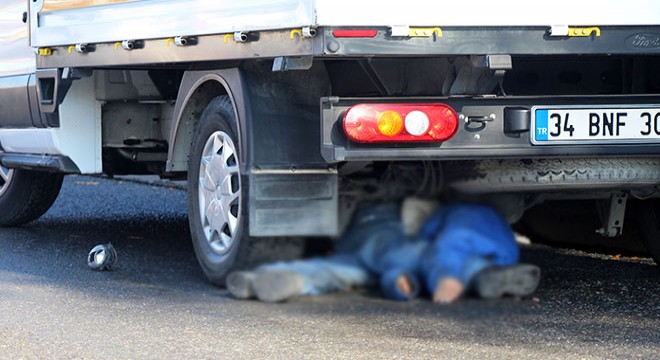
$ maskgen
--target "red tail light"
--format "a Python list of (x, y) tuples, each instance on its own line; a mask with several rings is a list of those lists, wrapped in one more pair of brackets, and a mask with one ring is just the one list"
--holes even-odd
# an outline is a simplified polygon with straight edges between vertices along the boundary
[(438, 142), (445, 141), (450, 138), (456, 133), (458, 126), (458, 114), (450, 107), (442, 103), (420, 104), (360, 104), (353, 106), (346, 111), (343, 121), (343, 129), (350, 140), (361, 143), (385, 143), (424, 142)]

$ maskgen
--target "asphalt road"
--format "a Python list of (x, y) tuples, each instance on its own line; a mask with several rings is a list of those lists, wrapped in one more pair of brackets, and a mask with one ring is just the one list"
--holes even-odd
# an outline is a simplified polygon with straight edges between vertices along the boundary
[[(233, 300), (226, 291), (208, 285), (197, 265), (188, 234), (184, 190), (88, 177), (68, 177), (54, 207), (40, 220), (20, 228), (0, 229), (0, 359), (28, 358), (149, 359), (175, 358), (208, 359), (239, 358), (307, 358), (336, 359), (424, 358), (543, 359), (660, 358), (660, 273), (650, 259), (622, 258), (537, 246), (524, 247), (523, 260), (540, 265), (543, 271), (543, 280), (533, 299), (465, 300), (451, 306), (437, 306), (426, 300), (403, 303), (381, 300), (376, 293), (362, 292), (305, 298), (278, 305)], [(119, 265), (114, 272), (93, 272), (86, 267), (86, 255), (95, 244), (110, 242), (118, 249)]]

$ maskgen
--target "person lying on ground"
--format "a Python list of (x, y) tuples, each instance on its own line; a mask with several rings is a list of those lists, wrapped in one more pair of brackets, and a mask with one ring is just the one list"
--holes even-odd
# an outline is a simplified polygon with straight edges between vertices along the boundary
[[(227, 289), (238, 299), (257, 298), (262, 301), (277, 302), (300, 296), (321, 294), (380, 284), (383, 294), (388, 298), (396, 300), (412, 299), (425, 290), (433, 295), (434, 301), (446, 303), (454, 301), (474, 282), (481, 297), (495, 297), (507, 294), (522, 296), (530, 294), (536, 289), (540, 272), (532, 265), (501, 267), (517, 263), (518, 255), (516, 243), (510, 246), (508, 235), (514, 236), (507, 223), (489, 208), (466, 204), (450, 205), (437, 211), (428, 221), (417, 237), (413, 235), (436, 206), (434, 202), (410, 198), (404, 201), (401, 208), (394, 202), (365, 206), (357, 210), (352, 223), (338, 242), (336, 254), (325, 257), (263, 265), (252, 271), (232, 272), (227, 279)], [(498, 240), (482, 239), (492, 233)], [(492, 221), (492, 231), (485, 230)], [(440, 251), (447, 251), (445, 256), (440, 255)], [(505, 249), (496, 249), (503, 244)]]

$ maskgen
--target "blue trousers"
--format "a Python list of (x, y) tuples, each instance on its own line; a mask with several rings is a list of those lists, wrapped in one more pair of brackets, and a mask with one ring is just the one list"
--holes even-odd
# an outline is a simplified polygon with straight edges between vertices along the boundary
[[(263, 265), (255, 271), (259, 272), (277, 270), (284, 270), (296, 272), (303, 277), (304, 287), (298, 295), (309, 295), (313, 296), (356, 288), (380, 284), (383, 294), (388, 298), (396, 300), (407, 300), (415, 297), (421, 292), (425, 290), (429, 293), (433, 293), (436, 283), (423, 288), (425, 276), (419, 262), (427, 248), (422, 244), (413, 244), (413, 246), (406, 246), (398, 253), (397, 266), (379, 274), (368, 269), (357, 254), (343, 254), (286, 262), (280, 262)], [(469, 284), (476, 274), (488, 267), (493, 265), (491, 261), (482, 257), (470, 257), (465, 263), (459, 280), (465, 284)], [(396, 278), (401, 275), (406, 275), (413, 285), (413, 292), (409, 294), (402, 294), (396, 286)], [(446, 274), (434, 274), (433, 278), (442, 278)]]
[(302, 290), (299, 295), (317, 295), (334, 292), (347, 290), (358, 287), (369, 286), (375, 283), (376, 277), (362, 265), (356, 254), (343, 254), (286, 262), (279, 262), (260, 266), (256, 271), (259, 272), (277, 270), (284, 270), (296, 272), (304, 278), (304, 285)]

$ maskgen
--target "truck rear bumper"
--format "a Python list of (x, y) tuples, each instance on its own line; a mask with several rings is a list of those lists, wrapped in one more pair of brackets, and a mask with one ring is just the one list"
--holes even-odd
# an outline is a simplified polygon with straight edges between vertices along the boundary
[[(657, 96), (616, 96), (582, 97), (488, 97), (412, 98), (345, 98), (331, 97), (321, 99), (321, 152), (325, 160), (330, 163), (345, 161), (429, 160), (449, 160), (456, 159), (572, 157), (607, 156), (660, 155), (660, 140), (646, 139), (631, 143), (601, 140), (597, 142), (568, 143), (553, 145), (533, 145), (530, 131), (532, 131), (531, 112), (533, 106), (554, 106), (561, 105), (570, 106), (607, 107), (616, 104), (624, 106), (646, 106), (658, 108), (660, 101)], [(424, 102), (440, 102), (451, 106), (462, 118), (455, 136), (442, 143), (393, 144), (358, 144), (349, 140), (343, 130), (342, 121), (344, 112), (353, 105), (361, 103), (384, 103), (387, 102), (407, 103)], [(494, 121), (484, 122), (464, 122), (463, 119), (493, 117)]]

